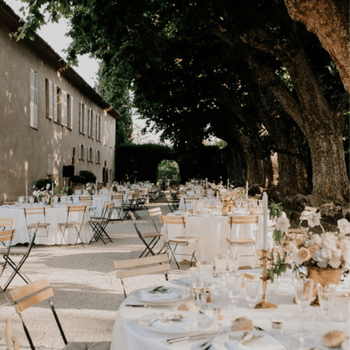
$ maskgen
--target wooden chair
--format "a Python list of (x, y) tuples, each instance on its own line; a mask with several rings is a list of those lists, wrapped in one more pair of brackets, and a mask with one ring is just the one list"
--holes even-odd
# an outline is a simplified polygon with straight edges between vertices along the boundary
[[(169, 262), (170, 263), (173, 258), (179, 270), (180, 267), (176, 259), (175, 255), (190, 256), (191, 258), (190, 262), (192, 267), (193, 262), (197, 261), (195, 254), (196, 250), (200, 237), (196, 236), (189, 236), (186, 227), (186, 217), (182, 216), (160, 216), (160, 220), (164, 227), (165, 237), (165, 243), (166, 247), (170, 252), (171, 256)], [(169, 238), (168, 233), (168, 225), (182, 225), (185, 235), (178, 236), (174, 238)], [(177, 246), (187, 246), (190, 250), (191, 254), (180, 253), (176, 253)]]
[(7, 320), (6, 329), (6, 338), (7, 350), (20, 350), (20, 348), (19, 343), (17, 338), (13, 338), (12, 335), (12, 322), (10, 318)]
[[(26, 284), (30, 283), (30, 279), (20, 270), (28, 258), (30, 254), (36, 238), (36, 235), (40, 225), (39, 221), (32, 235), (31, 240), (28, 245), (26, 249), (13, 247), (9, 249), (8, 253), (3, 255), (5, 262), (7, 266), (12, 268), (12, 273), (6, 282), (3, 288), (3, 292), (7, 289), (17, 274)], [(14, 236), (14, 231), (13, 234)]]
[[(146, 258), (149, 254), (156, 255), (160, 253), (154, 253), (153, 249), (162, 237), (162, 234), (156, 231), (157, 232), (144, 232), (143, 234), (137, 224), (134, 214), (135, 213), (130, 213), (131, 218), (136, 231), (139, 237), (145, 246), (145, 248), (138, 258), (144, 257), (144, 253)], [(146, 241), (149, 240), (149, 242)]]
[[(247, 225), (258, 224), (259, 216), (257, 215), (244, 215), (242, 216), (230, 216), (228, 220), (228, 224), (230, 225), (230, 237), (226, 239), (230, 247), (233, 245), (237, 247), (240, 245), (250, 245), (252, 250), (253, 259), (252, 263), (251, 268), (254, 268), (255, 264), (256, 256), (256, 240), (257, 228), (256, 230), (255, 237), (251, 238), (233, 237), (232, 232), (233, 225)], [(249, 256), (251, 255), (241, 255), (241, 257)]]
[(89, 214), (90, 213), (94, 216), (95, 216), (96, 208), (97, 207), (93, 207), (93, 196), (79, 196), (79, 202), (83, 205), (84, 205), (88, 206), (89, 210)]
[(50, 299), (55, 295), (47, 279), (43, 278), (24, 286), (13, 290), (8, 293), (14, 305), (16, 311), (19, 315), (26, 335), (32, 350), (36, 350), (34, 344), (24, 320), (22, 313), (26, 310), (44, 301), (48, 301), (62, 339), (65, 345), (64, 350), (86, 350), (90, 349), (99, 350), (109, 350), (112, 342), (101, 342), (97, 343), (85, 342), (76, 342), (68, 343), (52, 301)]
[(164, 272), (165, 279), (168, 280), (167, 272), (171, 270), (170, 265), (166, 254), (165, 254), (148, 257), (128, 260), (118, 260), (114, 261), (114, 267), (117, 271), (116, 273), (121, 282), (123, 289), (125, 298), (127, 297), (124, 282), (124, 278), (139, 276), (149, 274), (154, 274)]
[[(79, 238), (83, 245), (84, 247), (84, 245), (81, 238), (81, 232), (84, 222), (85, 214), (87, 209), (87, 205), (81, 205), (75, 206), (73, 205), (69, 206), (71, 205), (67, 206), (67, 211), (66, 222), (57, 224), (61, 232), (62, 236), (60, 243), (61, 246), (63, 239), (67, 242), (65, 243), (68, 244), (67, 239), (66, 241), (65, 235), (68, 229), (73, 228), (76, 230), (77, 236), (75, 244), (77, 244)], [(71, 212), (72, 213), (80, 213), (82, 217), (81, 221), (70, 221)]]
[(117, 213), (117, 219), (114, 219), (111, 217), (110, 221), (122, 221), (122, 217), (123, 199), (123, 194), (116, 194), (111, 196), (111, 201), (114, 202), (114, 205), (112, 213), (113, 216), (113, 212), (116, 211)]
[(106, 244), (103, 239), (103, 235), (104, 236), (112, 242), (113, 242), (109, 235), (108, 234), (105, 229), (110, 221), (111, 216), (114, 208), (114, 202), (110, 201), (104, 203), (104, 205), (101, 217), (91, 217), (89, 221), (88, 221), (94, 233), (92, 239), (91, 237), (90, 243), (93, 241), (98, 241), (100, 238), (104, 244)]
[(194, 197), (188, 198), (190, 197), (184, 197), (185, 210), (188, 210), (193, 209), (193, 201), (195, 201), (199, 200), (199, 197)]
[(170, 212), (174, 212), (174, 211), (178, 210), (179, 206), (180, 199), (176, 199), (171, 195), (165, 195), (166, 199)]
[[(49, 239), (49, 228), (51, 224), (46, 222), (46, 211), (45, 207), (26, 207), (22, 210), (24, 210), (24, 213), (29, 239), (33, 238), (32, 237), (32, 230), (36, 229), (38, 220), (40, 222), (39, 227), (39, 229), (36, 235), (36, 237), (45, 237), (46, 239), (46, 247)], [(32, 221), (30, 221), (30, 217), (33, 217), (31, 216), (36, 216), (36, 222)], [(38, 235), (40, 228), (42, 233), (41, 236)]]
[(13, 228), (15, 220), (14, 218), (0, 218), (0, 230), (11, 229)]
[[(15, 230), (16, 229), (11, 229), (4, 231), (0, 231), (0, 256), (9, 256), (10, 253), (12, 240), (14, 236)], [(1, 278), (7, 264), (7, 260), (5, 258), (4, 260), (0, 260), (0, 265), (1, 269), (0, 272), (0, 278)]]

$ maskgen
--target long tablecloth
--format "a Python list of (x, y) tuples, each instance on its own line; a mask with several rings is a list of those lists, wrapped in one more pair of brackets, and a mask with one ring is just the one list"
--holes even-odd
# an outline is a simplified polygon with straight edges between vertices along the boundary
[[(67, 214), (67, 210), (65, 204), (57, 207), (46, 207), (46, 222), (51, 224), (49, 228), (49, 236), (48, 241), (44, 235), (43, 229), (39, 230), (34, 244), (46, 244), (51, 245), (60, 244), (62, 236), (57, 224), (66, 222)], [(0, 218), (15, 218), (14, 227), (16, 230), (12, 245), (28, 243), (30, 240), (26, 226), (26, 222), (23, 208), (10, 207), (4, 207), (0, 207)], [(81, 238), (84, 243), (89, 243), (92, 237), (92, 231), (88, 223), (89, 218), (89, 213), (87, 210), (84, 217), (84, 222), (81, 233)], [(69, 228), (65, 235), (68, 244), (74, 244), (76, 240), (77, 235), (74, 228)], [(71, 212), (69, 220), (72, 221), (76, 221), (81, 222), (82, 218), (82, 213)], [(28, 223), (34, 223), (38, 221), (43, 221), (42, 215), (31, 215)], [(66, 244), (66, 242), (63, 238), (62, 244)]]
[[(271, 319), (283, 321), (283, 334), (275, 337), (285, 343), (287, 349), (299, 349), (298, 333), (301, 329), (301, 309), (293, 303), (294, 291), (291, 274), (287, 273), (280, 282), (268, 285), (268, 300), (276, 305), (277, 309), (250, 309), (245, 298), (245, 293), (243, 287), (239, 298), (236, 311), (229, 307), (229, 301), (226, 292), (212, 297), (212, 303), (208, 303), (206, 314), (215, 318), (212, 309), (220, 307), (222, 311), (224, 325), (237, 318), (243, 316), (252, 319), (254, 324), (267, 332), (271, 332)], [(194, 345), (196, 341), (171, 345), (167, 344), (166, 339), (175, 337), (173, 335), (156, 333), (141, 326), (138, 322), (139, 318), (145, 315), (153, 313), (160, 314), (169, 311), (179, 314), (173, 306), (158, 308), (134, 308), (125, 306), (125, 304), (134, 304), (139, 302), (134, 297), (129, 296), (117, 311), (113, 332), (111, 350), (134, 350), (195, 349)], [(349, 298), (344, 297), (345, 291), (349, 292), (349, 276), (345, 282), (338, 286), (337, 294), (338, 298), (347, 312), (347, 319), (342, 322), (335, 322), (331, 314), (330, 327), (326, 330), (323, 310), (319, 307), (306, 307), (305, 330), (318, 349), (327, 350), (319, 342), (320, 336), (330, 330), (342, 330), (349, 337), (350, 327), (349, 321), (350, 307)], [(228, 333), (214, 338), (212, 350), (227, 350), (225, 343), (228, 339)], [(261, 292), (258, 300), (261, 301)], [(225, 292), (227, 288), (221, 288)]]

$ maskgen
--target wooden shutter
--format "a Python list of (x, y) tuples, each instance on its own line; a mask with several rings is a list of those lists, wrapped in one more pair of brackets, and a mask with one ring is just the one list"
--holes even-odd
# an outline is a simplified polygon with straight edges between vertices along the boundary
[(67, 126), (67, 92), (63, 90), (61, 90), (61, 105), (62, 117), (61, 124), (65, 126)]
[(74, 103), (74, 99), (71, 95), (70, 97), (70, 117), (69, 126), (72, 131), (73, 129), (73, 123), (74, 119), (73, 118), (73, 113), (74, 109), (73, 107)]
[(33, 70), (31, 68), (30, 75), (30, 126), (34, 128), (38, 128), (38, 78), (37, 73)]
[(49, 112), (48, 116), (51, 121), (53, 117), (53, 87), (53, 86), (52, 82), (50, 80), (48, 81), (49, 87)]
[(88, 108), (85, 104), (84, 106), (84, 116), (83, 121), (84, 119), (83, 130), (83, 134), (86, 134), (87, 130), (87, 125), (88, 119), (87, 121), (88, 117), (87, 118), (88, 114)]
[(53, 118), (54, 122), (56, 122), (58, 121), (57, 104), (57, 85), (55, 84), (53, 84)]
[(79, 106), (79, 132), (82, 133), (83, 133), (83, 105), (80, 101)]

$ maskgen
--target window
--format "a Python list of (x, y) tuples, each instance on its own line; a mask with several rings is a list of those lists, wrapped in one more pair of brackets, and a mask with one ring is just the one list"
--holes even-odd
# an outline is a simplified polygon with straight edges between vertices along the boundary
[(101, 142), (101, 117), (100, 115), (96, 115), (96, 141)]
[(94, 139), (94, 124), (95, 126), (94, 120), (96, 120), (96, 114), (93, 110), (91, 117), (91, 138)]
[(90, 109), (88, 109), (88, 137), (91, 138), (92, 138), (92, 124), (93, 126), (92, 110)]
[(38, 127), (38, 77), (37, 73), (33, 70), (31, 70), (30, 73), (30, 126), (37, 129)]
[(100, 164), (100, 151), (98, 150), (96, 150), (96, 164)]
[(45, 79), (45, 88), (46, 106), (46, 118), (51, 120), (53, 116), (53, 85), (51, 81), (47, 79)]
[(93, 162), (93, 151), (91, 147), (89, 147), (88, 150), (87, 159), (88, 157), (88, 162)]
[(107, 120), (105, 120), (104, 122), (104, 126), (103, 141), (103, 145), (106, 146), (107, 142)]
[(85, 134), (85, 105), (83, 103), (79, 103), (79, 131), (81, 134)]
[(73, 130), (73, 97), (68, 94), (67, 95), (67, 127), (68, 129)]
[(58, 87), (57, 86), (57, 91), (56, 95), (57, 101), (57, 117), (55, 121), (56, 122), (59, 124), (63, 123), (62, 122), (63, 105), (62, 90)]
[(57, 105), (57, 87), (54, 83), (53, 86), (53, 118), (54, 122), (58, 122)]
[(85, 161), (84, 160), (84, 145), (80, 144), (79, 149), (79, 160)]

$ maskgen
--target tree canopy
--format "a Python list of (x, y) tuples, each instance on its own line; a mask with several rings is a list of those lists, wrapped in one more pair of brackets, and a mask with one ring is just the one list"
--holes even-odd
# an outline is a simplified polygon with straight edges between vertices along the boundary
[[(347, 109), (348, 98), (346, 82), (348, 58), (344, 52), (344, 36), (349, 36), (343, 16), (339, 11), (349, 10), (347, 1), (323, 0), (323, 7), (333, 3), (332, 11), (339, 21), (323, 22), (315, 28), (311, 26), (312, 6), (318, 6), (315, 0), (307, 0), (308, 8), (301, 11), (302, 6), (293, 6), (289, 0), (262, 0), (251, 2), (240, 0), (166, 1), (162, 0), (132, 1), (88, 0), (74, 1), (25, 0), (29, 5), (29, 13), (23, 29), (25, 34), (31, 36), (45, 21), (43, 14), (46, 10), (54, 22), (62, 15), (71, 18), (70, 36), (74, 39), (68, 50), (70, 61), (75, 62), (77, 55), (88, 53), (103, 61), (103, 84), (115, 87), (109, 90), (112, 94), (115, 89), (132, 88), (135, 96), (135, 104), (148, 123), (154, 120), (157, 131), (162, 131), (162, 136), (173, 141), (176, 148), (186, 153), (199, 147), (207, 135), (216, 135), (227, 142), (227, 168), (231, 170), (230, 178), (235, 177), (264, 185), (271, 183), (272, 153), (278, 153), (280, 192), (286, 194), (313, 192), (318, 197), (349, 201), (349, 183), (344, 160), (343, 136), (347, 129), (343, 114)], [(332, 33), (333, 45), (323, 36), (327, 31)]]

